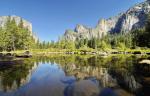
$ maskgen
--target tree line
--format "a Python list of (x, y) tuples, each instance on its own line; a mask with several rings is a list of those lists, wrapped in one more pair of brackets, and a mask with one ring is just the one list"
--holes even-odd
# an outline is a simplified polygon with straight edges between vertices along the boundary
[(76, 49), (83, 49), (87, 50), (89, 49), (104, 50), (102, 51), (109, 49), (119, 49), (123, 50), (130, 49), (135, 49), (140, 47), (141, 48), (150, 48), (150, 15), (147, 15), (146, 27), (145, 25), (145, 27), (133, 30), (130, 32), (124, 32), (118, 33), (108, 34), (105, 36), (101, 38), (93, 38), (89, 40), (90, 39), (84, 38), (78, 39), (78, 38), (74, 41), (70, 41), (63, 39), (63, 37), (56, 42), (53, 41), (49, 42), (45, 42), (38, 43), (38, 48), (43, 48), (45, 49), (50, 48), (67, 49), (73, 50)]
[(125, 32), (109, 34), (106, 35), (101, 38), (95, 38), (93, 37), (92, 39), (84, 38), (78, 38), (74, 41), (65, 40), (63, 37), (61, 38), (57, 41), (52, 41), (48, 42), (44, 41), (42, 42), (38, 40), (36, 42), (31, 33), (28, 29), (23, 26), (23, 20), (20, 21), (17, 25), (15, 19), (11, 19), (11, 17), (8, 17), (6, 24), (2, 27), (0, 27), (0, 51), (8, 51), (17, 50), (36, 49), (47, 49), (52, 48), (56, 49), (60, 49), (77, 50), (75, 49), (85, 50), (94, 49), (99, 51), (103, 51), (111, 49), (117, 49), (122, 50), (131, 49), (135, 49), (139, 47), (142, 48), (150, 48), (150, 15), (147, 15), (147, 17), (146, 26), (142, 28), (134, 30), (133, 30), (130, 32)]
[(25, 28), (23, 24), (23, 20), (21, 18), (21, 20), (18, 25), (13, 17), (13, 19), (9, 16), (7, 19), (7, 21), (4, 26), (0, 27), (0, 51), (6, 51), (19, 50), (23, 50), (31, 48), (33, 48), (33, 45), (35, 45), (35, 41), (32, 35), (32, 33), (27, 29), (29, 28)]

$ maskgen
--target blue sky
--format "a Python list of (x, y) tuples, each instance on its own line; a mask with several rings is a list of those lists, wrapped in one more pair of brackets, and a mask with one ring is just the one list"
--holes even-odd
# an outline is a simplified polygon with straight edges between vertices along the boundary
[(20, 16), (29, 21), (32, 22), (33, 28), (33, 30), (40, 40), (50, 41), (51, 40), (57, 40), (58, 36), (62, 36), (66, 29), (74, 29), (77, 23), (78, 24), (82, 24), (90, 27), (94, 27), (97, 23), (100, 18), (108, 18), (116, 15), (121, 12), (125, 11), (130, 7), (140, 2), (142, 2), (145, 0), (1, 0), (0, 3), (0, 16), (11, 15), (15, 15)]

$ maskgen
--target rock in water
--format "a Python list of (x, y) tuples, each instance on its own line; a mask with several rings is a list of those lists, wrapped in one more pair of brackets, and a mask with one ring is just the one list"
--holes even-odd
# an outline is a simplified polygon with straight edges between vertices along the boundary
[(97, 85), (91, 81), (89, 80), (82, 80), (80, 81), (75, 83), (73, 89), (73, 94), (72, 92), (73, 96), (98, 96), (99, 92), (99, 89)]
[(138, 63), (142, 64), (149, 64), (150, 66), (150, 60), (143, 60)]

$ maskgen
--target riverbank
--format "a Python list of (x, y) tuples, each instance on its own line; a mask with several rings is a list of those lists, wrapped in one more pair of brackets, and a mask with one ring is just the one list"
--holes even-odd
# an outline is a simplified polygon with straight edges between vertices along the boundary
[(7, 53), (14, 54), (18, 54), (16, 55), (21, 54), (22, 54), (27, 51), (29, 51), (29, 52), (33, 54), (31, 55), (49, 54), (91, 54), (95, 55), (94, 54), (102, 55), (106, 56), (104, 55), (117, 54), (143, 54), (150, 55), (150, 49), (143, 49), (145, 50), (141, 49), (135, 49), (121, 50), (109, 49), (111, 50), (100, 51), (92, 49), (84, 50), (78, 50), (80, 49), (76, 50), (62, 49), (33, 49), (29, 50), (20, 50), (8, 52), (6, 51), (0, 52), (0, 53), (5, 54), (9, 54)]
[(96, 54), (100, 55), (104, 55), (117, 54), (145, 54), (150, 55), (150, 49), (143, 49), (145, 50), (141, 49), (134, 49), (122, 50), (108, 49), (110, 50), (100, 51), (92, 49), (85, 50), (81, 49), (72, 50), (64, 49), (60, 50), (62, 49), (56, 49), (52, 50), (48, 49), (33, 49), (35, 50), (30, 50), (30, 52), (32, 52), (34, 54), (91, 54), (96, 55)]

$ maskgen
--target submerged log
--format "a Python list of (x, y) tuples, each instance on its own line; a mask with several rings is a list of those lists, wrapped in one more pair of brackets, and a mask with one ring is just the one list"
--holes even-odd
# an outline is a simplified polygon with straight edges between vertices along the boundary
[(142, 54), (142, 52), (140, 51), (135, 51), (132, 53), (136, 55), (137, 54)]
[(21, 58), (27, 58), (32, 57), (32, 54), (28, 51), (24, 52), (23, 54), (17, 55), (16, 56), (16, 57)]
[(100, 52), (99, 55), (102, 56), (108, 56), (108, 53), (106, 52)]
[(16, 55), (17, 58), (26, 58), (33, 57), (31, 55)]
[(145, 60), (147, 59), (140, 61), (139, 64), (149, 64), (150, 66), (150, 60)]
[(148, 52), (145, 54), (150, 55), (150, 52)]

